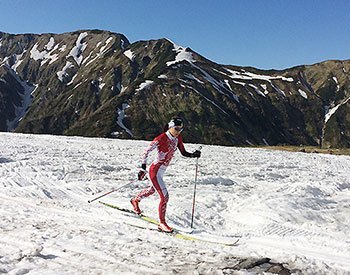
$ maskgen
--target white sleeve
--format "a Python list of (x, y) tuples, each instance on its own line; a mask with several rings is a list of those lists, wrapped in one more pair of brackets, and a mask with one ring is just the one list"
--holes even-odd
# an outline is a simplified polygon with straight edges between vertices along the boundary
[(150, 153), (158, 146), (159, 142), (159, 141), (155, 139), (155, 140), (152, 141), (149, 145), (144, 152), (141, 164), (147, 164), (147, 160)]

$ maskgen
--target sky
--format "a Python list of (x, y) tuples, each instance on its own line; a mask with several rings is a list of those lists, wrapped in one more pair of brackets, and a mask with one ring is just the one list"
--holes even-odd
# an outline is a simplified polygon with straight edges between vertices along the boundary
[(100, 0), (0, 0), (0, 31), (14, 34), (27, 33), (62, 33), (84, 29), (100, 29), (124, 34), (132, 42), (152, 39), (167, 38), (182, 46), (190, 48), (216, 63), (243, 66), (250, 66), (262, 69), (283, 69), (299, 65), (312, 64), (331, 59), (350, 59), (350, 1), (346, 0), (236, 0)]

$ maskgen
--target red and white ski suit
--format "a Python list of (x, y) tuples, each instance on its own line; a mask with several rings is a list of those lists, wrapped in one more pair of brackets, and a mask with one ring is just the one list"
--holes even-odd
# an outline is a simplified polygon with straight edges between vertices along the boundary
[(145, 151), (143, 157), (142, 164), (146, 164), (149, 154), (155, 149), (157, 149), (157, 153), (156, 158), (152, 163), (149, 169), (149, 178), (152, 183), (152, 185), (138, 194), (135, 198), (139, 201), (143, 198), (152, 195), (156, 190), (159, 194), (160, 200), (158, 211), (159, 215), (159, 219), (161, 223), (165, 223), (165, 215), (166, 211), (167, 203), (169, 199), (169, 195), (165, 184), (163, 180), (163, 176), (165, 171), (174, 155), (174, 154), (178, 147), (182, 155), (189, 157), (192, 153), (187, 152), (184, 147), (181, 135), (174, 137), (168, 131), (163, 133), (158, 136), (153, 140)]

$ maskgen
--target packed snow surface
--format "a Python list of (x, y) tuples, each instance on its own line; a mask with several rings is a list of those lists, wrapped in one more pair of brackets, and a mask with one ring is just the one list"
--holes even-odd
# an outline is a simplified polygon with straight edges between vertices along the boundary
[[(282, 152), (262, 149), (236, 148), (204, 145), (199, 163), (194, 226), (195, 232), (206, 232), (214, 238), (241, 236), (239, 245), (234, 247), (177, 239), (162, 233), (132, 227), (124, 222), (134, 218), (95, 202), (88, 204), (88, 200), (130, 182), (127, 186), (107, 196), (102, 200), (130, 209), (129, 199), (147, 185), (147, 181), (135, 181), (143, 151), (149, 142), (139, 141), (6, 133), (0, 133), (0, 273), (19, 274), (130, 274), (223, 274), (219, 267), (226, 267), (229, 257), (268, 257), (277, 262), (286, 263), (290, 269), (300, 270), (305, 274), (350, 274), (350, 157), (344, 156)], [(190, 224), (195, 173), (195, 160), (183, 157), (177, 152), (164, 177), (170, 196), (167, 214), (168, 223), (175, 226), (188, 228)], [(158, 196), (154, 195), (141, 202), (142, 211), (152, 217), (157, 217)], [(184, 143), (188, 152), (196, 149), (198, 145)], [(243, 270), (236, 274), (252, 274)]]

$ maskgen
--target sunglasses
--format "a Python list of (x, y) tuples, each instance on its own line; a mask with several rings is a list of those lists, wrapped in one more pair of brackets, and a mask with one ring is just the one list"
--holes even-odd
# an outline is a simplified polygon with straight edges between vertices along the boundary
[(173, 127), (176, 131), (181, 133), (184, 129), (183, 127), (175, 126), (177, 127)]

